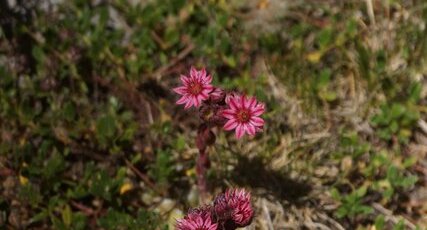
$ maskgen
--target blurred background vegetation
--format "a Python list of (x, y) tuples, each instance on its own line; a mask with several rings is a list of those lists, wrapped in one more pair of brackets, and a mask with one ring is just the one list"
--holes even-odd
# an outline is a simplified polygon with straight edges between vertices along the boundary
[(256, 96), (267, 104), (265, 132), (238, 142), (231, 133), (218, 132), (217, 145), (210, 150), (212, 165), (209, 175), (212, 196), (228, 187), (238, 186), (248, 188), (253, 194), (256, 217), (250, 229), (425, 229), (427, 225), (427, 3), (423, 0), (228, 0), (72, 0), (0, 0), (0, 229), (174, 229), (174, 220), (199, 203), (195, 183), (195, 159), (197, 151), (194, 141), (198, 121), (195, 110), (185, 111), (174, 103), (177, 97), (170, 89), (179, 84), (179, 74), (188, 72), (190, 66), (205, 67), (213, 74), (215, 83), (227, 89), (236, 89)]

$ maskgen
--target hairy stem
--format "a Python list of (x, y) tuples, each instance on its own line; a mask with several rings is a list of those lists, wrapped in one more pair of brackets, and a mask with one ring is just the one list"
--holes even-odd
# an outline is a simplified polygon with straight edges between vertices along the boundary
[(196, 166), (197, 184), (200, 196), (200, 202), (204, 202), (207, 197), (207, 182), (206, 173), (210, 166), (209, 153), (208, 155), (207, 147), (211, 145), (215, 142), (215, 136), (211, 130), (210, 130), (209, 126), (205, 124), (201, 124), (198, 131), (196, 141), (197, 148), (199, 149), (199, 154), (196, 162)]
[(209, 157), (207, 152), (206, 149), (199, 149), (199, 154), (197, 159), (196, 166), (197, 183), (200, 196), (202, 202), (204, 202), (206, 198), (207, 194), (207, 185), (206, 174), (209, 167)]

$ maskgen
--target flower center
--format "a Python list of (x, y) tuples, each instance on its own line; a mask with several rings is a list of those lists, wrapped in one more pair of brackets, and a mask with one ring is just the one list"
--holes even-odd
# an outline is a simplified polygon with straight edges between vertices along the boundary
[(248, 110), (243, 109), (239, 111), (238, 111), (236, 115), (237, 120), (242, 123), (247, 123), (250, 119), (250, 114)]
[(198, 95), (202, 90), (202, 85), (200, 83), (196, 82), (193, 82), (189, 84), (188, 90), (191, 94), (196, 95)]

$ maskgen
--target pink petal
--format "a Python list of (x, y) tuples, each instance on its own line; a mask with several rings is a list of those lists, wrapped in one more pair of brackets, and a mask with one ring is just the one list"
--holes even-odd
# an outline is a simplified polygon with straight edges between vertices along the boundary
[(178, 94), (183, 95), (187, 93), (187, 87), (183, 86), (179, 87), (177, 87), (172, 90)]
[(200, 102), (197, 98), (197, 96), (193, 96), (192, 99), (193, 103), (195, 107), (199, 107), (200, 105), (201, 100)]
[(189, 97), (184, 107), (184, 109), (187, 109), (191, 107), (193, 103), (192, 99), (190, 98)]
[(211, 83), (212, 81), (212, 76), (210, 75), (209, 74), (206, 78), (206, 83)]
[(237, 127), (238, 126), (238, 122), (234, 119), (230, 119), (232, 120), (227, 121), (223, 128), (228, 131), (233, 129)]
[(197, 76), (197, 71), (194, 66), (191, 66), (190, 71), (190, 76), (193, 78)]
[(248, 99), (248, 104), (247, 108), (252, 108), (254, 105), (255, 107), (256, 101), (255, 97), (252, 97)]
[(201, 74), (202, 72), (197, 70), (197, 69), (194, 68), (194, 70), (192, 74), (194, 76), (191, 76), (199, 82), (203, 81), (201, 80), (203, 79)]
[(199, 226), (203, 226), (203, 219), (200, 217), (199, 216), (196, 220), (197, 225)]
[(239, 108), (237, 103), (236, 102), (235, 98), (230, 98), (229, 103), (230, 108), (234, 110), (238, 110)]
[(229, 104), (230, 102), (233, 98), (238, 98), (236, 97), (241, 96), (236, 92), (230, 92), (226, 94), (226, 96), (225, 100), (226, 104)]
[(265, 110), (264, 105), (265, 104), (261, 104), (257, 105), (253, 110), (251, 110), (252, 115), (255, 116), (259, 116), (264, 113)]
[(199, 95), (201, 99), (201, 100), (205, 100), (208, 99), (209, 96), (207, 95), (209, 94), (204, 91), (202, 91)]
[(212, 85), (208, 84), (209, 85), (205, 85), (203, 86), (204, 90), (205, 92), (205, 90), (208, 91), (209, 94), (214, 88)]
[(201, 69), (203, 70), (199, 71), (199, 73), (201, 78), (204, 79), (206, 76), (206, 69), (204, 68)]
[(254, 116), (252, 116), (250, 120), (250, 123), (255, 126), (263, 126), (264, 124), (264, 120), (262, 118)]
[(245, 107), (246, 96), (244, 95), (240, 97), (240, 103), (241, 107), (246, 108), (248, 107)]
[(180, 98), (176, 103), (177, 104), (183, 104), (187, 102), (188, 101), (188, 97), (184, 96)]
[(226, 109), (222, 111), (222, 116), (228, 119), (234, 119), (235, 117), (235, 111), (231, 109)]
[(213, 87), (211, 94), (212, 95), (215, 97), (219, 97), (223, 94), (223, 90), (219, 88)]
[(180, 78), (182, 82), (185, 86), (189, 84), (190, 80), (187, 76), (184, 75), (180, 75)]
[(235, 135), (236, 133), (236, 138), (239, 139), (244, 135), (244, 129), (243, 125), (238, 125), (236, 128)]
[(247, 126), (246, 124), (246, 130), (248, 134), (252, 136), (255, 135), (256, 131), (255, 128), (252, 124), (248, 124)]
[(205, 99), (202, 98), (204, 97), (200, 94), (194, 97), (196, 98), (195, 101), (197, 101), (198, 105), (196, 106), (197, 108), (200, 104), (201, 106), (201, 104)]
[(251, 98), (248, 98), (244, 96), (242, 99), (242, 103), (244, 108), (250, 108), (250, 102)]

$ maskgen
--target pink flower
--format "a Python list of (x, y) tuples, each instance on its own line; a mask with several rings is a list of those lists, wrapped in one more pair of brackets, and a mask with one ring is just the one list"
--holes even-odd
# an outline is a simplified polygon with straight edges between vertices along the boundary
[(265, 112), (265, 107), (263, 103), (258, 103), (254, 97), (247, 98), (246, 96), (242, 95), (236, 95), (226, 98), (226, 102), (229, 108), (222, 111), (222, 116), (229, 120), (224, 125), (224, 130), (231, 130), (235, 129), (236, 138), (240, 139), (245, 133), (252, 136), (263, 127), (264, 123), (263, 119), (258, 117)]
[(232, 210), (231, 214), (231, 218), (238, 227), (243, 227), (248, 225), (251, 223), (253, 216), (253, 211), (250, 200), (251, 200), (251, 196), (250, 193), (243, 189), (230, 189), (225, 192), (225, 199), (228, 205), (231, 209)]
[(177, 221), (176, 230), (217, 230), (218, 226), (218, 225), (211, 220), (210, 209), (208, 208), (202, 208), (198, 209), (195, 209), (191, 211), (182, 219)]
[(190, 72), (190, 76), (181, 75), (181, 80), (184, 85), (173, 89), (173, 91), (183, 96), (175, 104), (185, 104), (185, 109), (189, 108), (194, 105), (195, 107), (199, 107), (203, 101), (208, 99), (210, 93), (213, 89), (212, 84), (211, 86), (212, 78), (209, 74), (208, 76), (204, 68), (198, 72), (194, 67), (191, 67)]
[(225, 194), (219, 194), (215, 199), (213, 203), (213, 211), (214, 219), (219, 222), (225, 222), (231, 218), (231, 215), (233, 211), (231, 207), (230, 207), (226, 198)]

